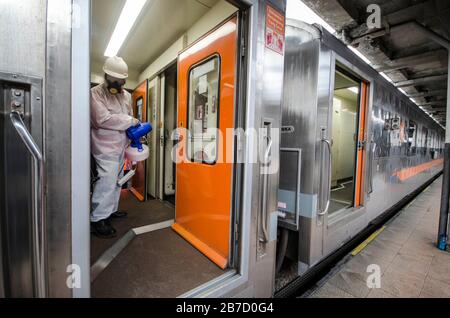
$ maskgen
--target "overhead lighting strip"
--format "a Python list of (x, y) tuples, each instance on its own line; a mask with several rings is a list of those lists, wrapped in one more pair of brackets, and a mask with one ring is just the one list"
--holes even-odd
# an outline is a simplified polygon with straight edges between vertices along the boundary
[(120, 50), (128, 35), (131, 30), (135, 24), (137, 19), (146, 3), (149, 0), (127, 0), (123, 8), (112, 35), (104, 55), (108, 57), (116, 56)]

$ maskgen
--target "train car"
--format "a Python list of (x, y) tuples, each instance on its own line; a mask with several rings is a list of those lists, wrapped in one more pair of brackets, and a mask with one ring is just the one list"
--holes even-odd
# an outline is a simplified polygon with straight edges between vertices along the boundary
[[(0, 1), (1, 20), (0, 73), (0, 163), (0, 297), (270, 297), (289, 294), (300, 280), (367, 227), (369, 223), (438, 175), (442, 167), (443, 130), (402, 94), (331, 35), (319, 27), (286, 20), (286, 1), (282, 0), (46, 0)], [(90, 88), (102, 83), (105, 48), (123, 9), (140, 5), (135, 22), (118, 53), (128, 59), (130, 70), (125, 88), (131, 93), (131, 105), (135, 118), (152, 123), (154, 130), (147, 138), (149, 159), (134, 166), (134, 178), (123, 187), (119, 206), (129, 212), (129, 219), (113, 221), (118, 235), (112, 240), (97, 239), (90, 231), (90, 188), (96, 181), (90, 158)]]
[[(9, 297), (179, 297), (220, 296), (269, 297), (273, 295), (276, 240), (278, 173), (261, 177), (261, 164), (252, 158), (257, 148), (277, 163), (279, 142), (275, 137), (281, 121), (281, 103), (283, 74), (285, 1), (161, 0), (146, 1), (106, 0), (21, 0), (0, 2), (1, 20), (0, 72), (1, 128), (1, 231), (0, 296)], [(135, 177), (122, 192), (120, 205), (130, 213), (128, 219), (114, 224), (117, 230), (116, 240), (100, 240), (90, 234), (90, 102), (89, 89), (103, 81), (102, 65), (108, 42), (125, 8), (134, 14), (123, 14), (123, 20), (136, 17), (120, 53), (129, 63), (129, 77), (124, 88), (132, 93), (132, 106), (136, 119), (151, 122), (155, 130), (147, 137), (151, 158), (136, 168)], [(265, 133), (264, 138), (244, 140), (245, 134), (226, 134), (227, 129), (262, 129)], [(192, 128), (194, 133), (182, 142), (171, 138), (174, 127)], [(183, 145), (190, 159), (173, 165), (170, 156), (174, 148), (181, 154)], [(193, 139), (205, 141), (204, 146), (197, 149)], [(217, 134), (209, 134), (209, 128), (217, 128)], [(125, 22), (117, 30), (125, 31)]]
[(280, 211), (277, 289), (281, 296), (294, 287), (301, 279), (381, 216), (425, 184), (440, 174), (443, 166), (444, 129), (428, 116), (395, 87), (347, 48), (344, 44), (320, 26), (287, 19), (286, 40), (281, 147), (280, 152), (280, 185), (278, 207)]

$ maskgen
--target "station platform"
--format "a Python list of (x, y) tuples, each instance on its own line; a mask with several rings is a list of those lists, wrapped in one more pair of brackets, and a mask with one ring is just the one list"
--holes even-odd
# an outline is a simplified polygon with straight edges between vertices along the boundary
[[(450, 252), (441, 251), (437, 249), (435, 245), (438, 226), (442, 177), (440, 177), (414, 200), (379, 230), (338, 263), (331, 272), (301, 297), (308, 298), (424, 298), (450, 297)], [(374, 270), (372, 264), (378, 265), (380, 275), (379, 284), (374, 288), (373, 271), (368, 273), (368, 269)], [(368, 285), (372, 285), (369, 289)]]

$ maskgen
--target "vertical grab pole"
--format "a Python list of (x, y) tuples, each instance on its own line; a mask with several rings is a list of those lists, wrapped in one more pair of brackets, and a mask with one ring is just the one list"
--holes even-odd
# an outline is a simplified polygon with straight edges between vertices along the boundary
[(449, 65), (448, 70), (447, 96), (446, 119), (446, 132), (444, 154), (444, 168), (442, 188), (441, 202), (440, 213), (439, 225), (437, 241), (437, 247), (441, 250), (445, 250), (447, 245), (448, 231), (448, 219), (449, 207), (450, 185), (450, 49), (448, 52)]
[(263, 237), (259, 241), (263, 243), (268, 243), (269, 239), (268, 217), (268, 209), (267, 205), (268, 197), (269, 169), (271, 162), (271, 154), (273, 145), (273, 141), (271, 136), (270, 129), (271, 122), (264, 122), (264, 142), (267, 142), (265, 150), (262, 164), (263, 168), (262, 172), (263, 172), (262, 198), (261, 219), (261, 225)]
[[(328, 185), (326, 189), (327, 198), (324, 209), (323, 206), (323, 187), (322, 183), (324, 178), (322, 172), (323, 164), (321, 164), (320, 183), (320, 189), (321, 193), (319, 197), (320, 203), (320, 211), (317, 215), (321, 217), (327, 214), (329, 210), (331, 198), (331, 195), (329, 186), (331, 181), (332, 173), (332, 142), (326, 138), (326, 129), (322, 127), (321, 136), (321, 143), (326, 145), (328, 152), (328, 169), (327, 178)], [(323, 155), (321, 155), (321, 160), (323, 160)]]
[(11, 121), (18, 134), (33, 158), (33, 211), (32, 218), (33, 274), (35, 294), (36, 298), (43, 298), (47, 297), (47, 280), (46, 244), (45, 235), (46, 226), (45, 205), (45, 192), (44, 187), (45, 181), (44, 176), (45, 164), (43, 154), (25, 125), (19, 112), (14, 111), (10, 113)]

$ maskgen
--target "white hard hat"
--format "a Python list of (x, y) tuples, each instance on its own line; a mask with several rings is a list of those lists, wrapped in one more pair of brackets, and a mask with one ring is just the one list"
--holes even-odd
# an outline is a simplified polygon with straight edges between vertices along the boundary
[(112, 77), (120, 79), (124, 79), (128, 78), (128, 66), (124, 60), (120, 57), (115, 56), (113, 57), (109, 57), (106, 61), (104, 65), (103, 70), (106, 74)]

